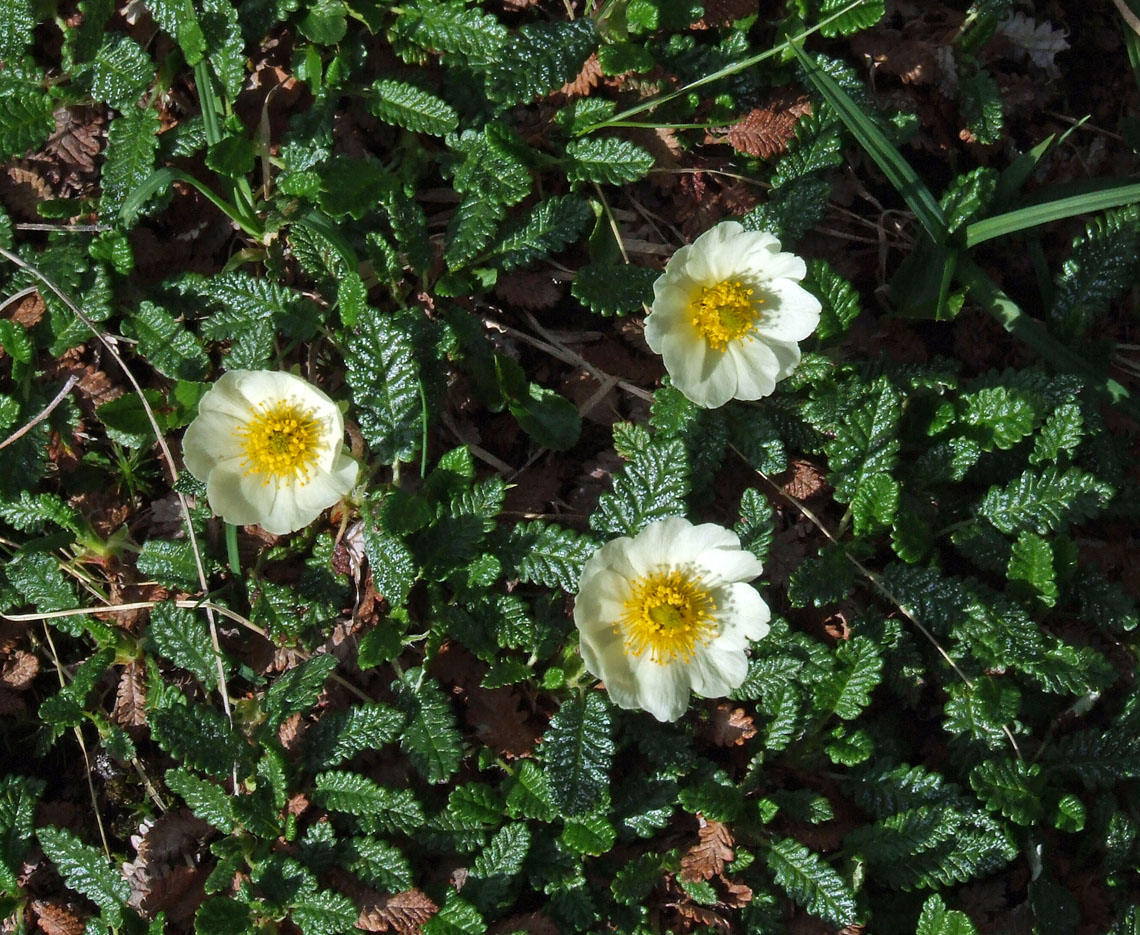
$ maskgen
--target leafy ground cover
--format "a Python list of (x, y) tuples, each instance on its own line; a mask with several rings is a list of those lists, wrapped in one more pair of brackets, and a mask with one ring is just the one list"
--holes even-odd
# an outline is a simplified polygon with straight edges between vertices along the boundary
[[(869, 0), (407, 0), (130, 0), (0, 2), (0, 309), (0, 751), (0, 912), (5, 932), (388, 933), (1113, 933), (1140, 933), (1140, 715), (1136, 679), (1140, 555), (1137, 429), (1140, 37), (1132, 2)], [(615, 706), (584, 668), (570, 611), (583, 564), (602, 543), (676, 514), (731, 528), (766, 567), (756, 584), (775, 616), (731, 697), (698, 699), (673, 723)], [(676, 249), (729, 217), (808, 258), (807, 286), (824, 308), (798, 368), (768, 398), (702, 410), (673, 388), (641, 332), (654, 281)], [(222, 524), (181, 458), (182, 431), (225, 371), (290, 370), (340, 404), (360, 483), (347, 498), (292, 535)]]

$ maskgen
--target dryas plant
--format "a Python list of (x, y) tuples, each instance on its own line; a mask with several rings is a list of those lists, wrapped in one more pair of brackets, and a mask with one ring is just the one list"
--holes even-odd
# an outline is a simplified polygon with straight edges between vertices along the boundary
[[(60, 109), (94, 106), (110, 117), (97, 194), (40, 204), (46, 218), (94, 217), (34, 241), (1, 220), (6, 296), (37, 290), (45, 309), (35, 324), (0, 321), (5, 360), (0, 411), (3, 641), (22, 640), (43, 666), (23, 710), (4, 721), (3, 744), (38, 754), (0, 779), (0, 912), (29, 930), (53, 869), (85, 910), (87, 931), (239, 933), (292, 924), (308, 935), (370, 930), (450, 935), (548, 926), (563, 932), (782, 931), (800, 912), (882, 934), (971, 932), (962, 887), (997, 882), (1045, 931), (1075, 932), (1081, 917), (1063, 859), (1076, 853), (1099, 873), (1120, 934), (1136, 931), (1140, 707), (1132, 691), (1138, 613), (1131, 595), (1080, 553), (1104, 524), (1137, 522), (1137, 490), (1126, 440), (1108, 430), (1101, 398), (1126, 395), (1096, 367), (1107, 349), (1079, 344), (1111, 300), (1137, 283), (1135, 192), (1121, 186), (1029, 208), (1018, 199), (1041, 148), (1004, 170), (963, 173), (940, 203), (893, 147), (912, 125), (904, 114), (865, 116), (861, 81), (842, 59), (799, 51), (806, 36), (847, 36), (880, 20), (882, 3), (791, 0), (774, 23), (754, 16), (694, 31), (705, 5), (685, 0), (614, 0), (504, 15), (496, 3), (315, 1), (301, 4), (144, 1), (152, 32), (92, 0), (72, 23), (27, 0), (0, 7), (0, 150), (16, 158), (47, 144)], [(619, 421), (604, 440), (509, 342), (491, 343), (485, 321), (495, 283), (536, 265), (572, 273), (571, 304), (608, 318), (641, 313), (659, 270), (628, 263), (613, 207), (657, 165), (640, 129), (669, 128), (683, 150), (799, 76), (821, 93), (782, 157), (740, 160), (740, 170), (772, 187), (741, 223), (794, 246), (827, 212), (831, 178), (852, 132), (905, 195), (930, 238), (896, 290), (898, 306), (943, 319), (971, 294), (1029, 337), (1042, 359), (1020, 368), (973, 373), (949, 356), (906, 364), (855, 354), (844, 336), (864, 309), (860, 293), (825, 261), (811, 260), (803, 284), (823, 306), (798, 368), (764, 400), (702, 410), (668, 384), (652, 394), (647, 424)], [(613, 706), (585, 672), (566, 601), (598, 546), (674, 515), (722, 523), (777, 577), (758, 582), (774, 616), (730, 702), (696, 701), (676, 724)], [(222, 371), (296, 368), (323, 384), (357, 427), (364, 491), (342, 516), (244, 556), (220, 543), (201, 484), (176, 468), (176, 438)], [(584, 523), (525, 520), (503, 511), (509, 483), (444, 428), (446, 389), (458, 374), (483, 414), (507, 412), (537, 451), (615, 451), (624, 462)], [(1048, 319), (1034, 325), (967, 254), (980, 243), (1089, 208), (1103, 209), (1057, 274)], [(141, 249), (194, 189), (233, 222), (222, 270), (157, 269)], [(289, 71), (309, 97), (275, 134), (268, 98), (251, 126), (238, 102), (263, 38), (293, 34)], [(62, 395), (54, 361), (97, 345), (108, 373), (121, 361), (136, 382), (110, 401)], [(976, 135), (1000, 132), (991, 84), (975, 77), (961, 103)], [(130, 844), (141, 824), (151, 838), (190, 813), (198, 822), (174, 856)], [(593, 58), (617, 90), (553, 97)], [(806, 505), (785, 494), (778, 479), (808, 465), (826, 482)], [(1004, 3), (978, 3), (955, 55), (973, 52)], [(149, 885), (179, 864), (200, 895), (164, 903)], [(86, 514), (103, 489), (128, 506), (129, 525)], [(71, 825), (37, 806), (71, 795), (91, 808)], [(347, 155), (341, 135), (351, 117), (381, 141)], [(188, 93), (201, 105), (158, 133)]]

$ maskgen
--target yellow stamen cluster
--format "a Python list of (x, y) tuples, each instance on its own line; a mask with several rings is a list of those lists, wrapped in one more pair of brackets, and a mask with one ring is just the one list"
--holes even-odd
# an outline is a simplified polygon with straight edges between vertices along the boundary
[(717, 635), (716, 605), (710, 594), (701, 587), (698, 581), (678, 570), (653, 572), (636, 581), (624, 605), (621, 621), (615, 627), (615, 631), (624, 638), (626, 653), (638, 657), (648, 651), (652, 660), (662, 664), (679, 658), (686, 663), (692, 661), (697, 646), (711, 641)]
[(725, 280), (713, 286), (703, 288), (690, 307), (692, 324), (702, 335), (710, 346), (719, 351), (723, 351), (729, 343), (744, 338), (759, 320), (758, 306), (765, 300), (752, 298), (754, 290), (746, 287), (739, 281)]
[(260, 409), (251, 406), (252, 419), (234, 434), (242, 439), (245, 455), (243, 463), (247, 475), (256, 473), (263, 476), (263, 485), (273, 481), (278, 485), (289, 485), (295, 478), (302, 486), (308, 483), (324, 444), (321, 440), (321, 424), (309, 409), (303, 409), (287, 401), (281, 401), (271, 404), (262, 404)]

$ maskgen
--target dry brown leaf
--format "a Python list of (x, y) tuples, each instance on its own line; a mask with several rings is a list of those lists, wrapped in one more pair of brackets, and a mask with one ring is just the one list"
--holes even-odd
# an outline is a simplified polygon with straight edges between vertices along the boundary
[(811, 461), (804, 459), (793, 459), (791, 464), (792, 476), (782, 484), (785, 492), (799, 500), (805, 500), (815, 495), (826, 491), (827, 487), (825, 474)]
[(46, 174), (58, 185), (62, 185), (66, 193), (76, 193), (82, 191), (97, 178), (96, 160), (103, 146), (106, 134), (106, 120), (101, 110), (91, 107), (59, 107), (54, 113), (55, 129), (43, 147)]
[(146, 686), (143, 667), (133, 662), (124, 666), (116, 694), (116, 700), (111, 718), (123, 728), (137, 728), (147, 724), (145, 708), (146, 698)]
[(38, 657), (30, 652), (17, 650), (8, 659), (0, 673), (0, 681), (5, 687), (17, 691), (24, 691), (29, 687), (39, 673), (40, 665)]
[(424, 924), (438, 912), (438, 906), (420, 890), (414, 889), (391, 895), (368, 894), (362, 901), (357, 928), (367, 932), (392, 932), (396, 935), (416, 935)]
[(685, 882), (696, 882), (709, 879), (722, 873), (726, 864), (734, 859), (734, 853), (732, 849), (733, 839), (731, 832), (727, 825), (716, 821), (709, 821), (701, 818), (702, 824), (698, 831), (699, 842), (687, 851), (681, 860), (681, 868), (680, 879)]
[(735, 908), (739, 908), (748, 904), (753, 899), (753, 892), (751, 888), (745, 884), (730, 880), (724, 879), (726, 894), (723, 900), (725, 904)]
[(187, 808), (169, 811), (160, 816), (146, 833), (138, 846), (138, 854), (140, 859), (147, 862), (163, 861), (197, 849), (198, 842), (209, 832), (210, 826), (205, 822), (195, 817)]
[(750, 15), (759, 9), (759, 0), (705, 0), (704, 5), (705, 12), (701, 19), (692, 24), (693, 29), (707, 29), (729, 25), (736, 20)]
[(677, 912), (687, 920), (705, 926), (712, 926), (726, 933), (731, 932), (732, 927), (729, 921), (719, 914), (709, 909), (689, 903), (680, 903), (675, 905)]
[(765, 107), (754, 109), (722, 134), (706, 136), (706, 142), (727, 142), (740, 152), (756, 157), (767, 159), (784, 152), (794, 135), (796, 124), (800, 117), (811, 113), (811, 105), (807, 96), (788, 89), (781, 89)]
[(200, 868), (177, 864), (161, 875), (150, 879), (146, 894), (142, 897), (140, 908), (145, 918), (152, 919), (161, 911), (166, 911), (171, 922), (177, 923), (191, 919), (204, 898), (204, 875)]
[(540, 0), (498, 0), (506, 12), (520, 12), (536, 5)]
[(36, 915), (39, 928), (46, 935), (82, 935), (85, 927), (85, 919), (76, 910), (58, 901), (37, 899), (32, 901), (32, 908)]
[(592, 53), (583, 65), (578, 75), (560, 89), (560, 93), (569, 98), (579, 97), (587, 95), (597, 84), (602, 75), (600, 63), (596, 53)]
[(528, 756), (533, 752), (540, 731), (529, 722), (526, 713), (520, 709), (521, 701), (515, 689), (507, 686), (494, 689), (475, 688), (471, 690), (465, 714), (465, 718), (482, 742), (509, 758)]
[(17, 160), (7, 168), (6, 173), (0, 177), (0, 195), (9, 212), (24, 221), (42, 221), (37, 210), (37, 205), (54, 197), (51, 187), (44, 177), (38, 164), (30, 160)]
[(553, 278), (548, 274), (536, 271), (519, 271), (507, 274), (498, 280), (495, 287), (495, 294), (509, 305), (534, 311), (546, 310), (558, 304), (565, 292), (565, 284)]
[(726, 702), (721, 702), (713, 709), (709, 723), (704, 731), (705, 736), (717, 746), (728, 747), (741, 745), (757, 733), (753, 720), (742, 708), (733, 706)]
[(287, 752), (293, 752), (298, 748), (308, 728), (308, 724), (300, 713), (295, 713), (284, 720), (278, 729), (278, 738)]
[(14, 305), (11, 315), (11, 320), (29, 329), (36, 325), (43, 317), (46, 312), (46, 305), (38, 292), (34, 292), (24, 298)]

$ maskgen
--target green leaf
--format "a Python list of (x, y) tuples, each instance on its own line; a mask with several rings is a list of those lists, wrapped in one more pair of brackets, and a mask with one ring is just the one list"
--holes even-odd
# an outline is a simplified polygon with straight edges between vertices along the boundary
[(32, 33), (37, 21), (31, 0), (9, 0), (0, 6), (0, 59), (15, 59), (21, 57), (32, 40)]
[(451, 135), (447, 141), (449, 147), (463, 157), (462, 162), (444, 163), (444, 172), (451, 175), (454, 188), (463, 195), (471, 195), (508, 205), (516, 204), (529, 194), (533, 183), (527, 163), (528, 153), (526, 145), (513, 129), (500, 122), (489, 122), (481, 131), (467, 130), (457, 137)]
[(44, 827), (37, 830), (37, 836), (45, 855), (55, 864), (67, 887), (87, 897), (98, 905), (104, 917), (115, 927), (123, 924), (123, 907), (130, 897), (130, 889), (124, 876), (109, 863), (101, 851), (84, 844), (68, 830)]
[(985, 452), (996, 449), (1007, 450), (1033, 432), (1038, 412), (1032, 401), (1025, 394), (1003, 386), (982, 389), (976, 393), (963, 395), (961, 399), (963, 407), (961, 421), (972, 429), (970, 436)]
[(682, 443), (676, 439), (650, 443), (648, 441), (613, 480), (613, 491), (600, 496), (597, 510), (590, 516), (590, 527), (599, 533), (617, 535), (634, 535), (651, 521), (687, 512), (685, 499), (689, 489), (688, 460)]
[(506, 29), (492, 16), (476, 7), (469, 7), (461, 0), (422, 0), (416, 3), (403, 4), (393, 28), (396, 39), (414, 43), (426, 51), (456, 53), (477, 62), (489, 62), (496, 56), (507, 35)]
[(420, 381), (415, 352), (409, 337), (395, 322), (369, 307), (359, 324), (359, 334), (351, 341), (346, 358), (346, 377), (352, 391), (361, 430), (378, 462), (392, 463), (411, 460), (419, 447), (421, 435)]
[(575, 592), (584, 562), (597, 550), (597, 544), (588, 536), (552, 524), (534, 521), (515, 524), (507, 533), (500, 556), (504, 559), (506, 575), (527, 583), (537, 584), (570, 592)]
[(346, 711), (338, 711), (324, 714), (306, 733), (304, 741), (305, 764), (308, 769), (315, 770), (336, 766), (367, 750), (375, 750), (398, 739), (406, 718), (398, 711), (382, 703), (355, 705)]
[(458, 124), (458, 114), (450, 105), (440, 98), (412, 84), (400, 81), (381, 79), (372, 84), (371, 91), (377, 96), (370, 103), (371, 112), (385, 122), (418, 132), (441, 137), (454, 130)]
[(852, 6), (849, 0), (820, 0), (819, 15), (821, 24), (820, 33), (827, 37), (852, 34), (874, 26), (884, 15), (884, 0), (870, 0), (860, 3), (838, 16), (832, 16), (846, 7)]
[(195, 935), (247, 935), (251, 927), (251, 910), (248, 904), (229, 898), (220, 897), (204, 901), (199, 907), (194, 920)]
[[(79, 604), (72, 587), (60, 570), (58, 561), (48, 553), (24, 551), (9, 562), (4, 569), (8, 580), (25, 600), (39, 611), (44, 612), (77, 608)], [(82, 634), (84, 629), (96, 624), (85, 616), (55, 618), (51, 623), (55, 628), (75, 636)]]
[(646, 175), (654, 164), (654, 157), (641, 147), (627, 140), (617, 137), (594, 137), (590, 136), (570, 141), (565, 148), (568, 159), (567, 174), (570, 181), (595, 182), (617, 185), (634, 182)]
[(430, 783), (445, 783), (459, 768), (463, 752), (453, 713), (446, 697), (433, 678), (420, 668), (408, 669), (392, 686), (397, 695), (397, 705), (409, 718), (401, 740), (401, 749), (408, 755), (417, 771)]
[(1084, 420), (1079, 406), (1075, 403), (1068, 403), (1058, 407), (1046, 420), (1037, 434), (1032, 452), (1029, 457), (1030, 464), (1041, 465), (1058, 460), (1062, 452), (1072, 452), (1080, 444), (1085, 432)]
[(240, 774), (249, 752), (245, 742), (231, 727), (221, 712), (201, 704), (174, 704), (167, 708), (152, 712), (150, 716), (151, 733), (154, 739), (163, 750), (193, 768), (198, 769), (217, 779), (224, 780), (230, 776), (236, 763)]
[(899, 448), (898, 427), (901, 417), (900, 393), (884, 379), (880, 379), (856, 409), (836, 425), (834, 439), (825, 446), (830, 472), (830, 480), (840, 501), (850, 503), (857, 493), (860, 483), (870, 476), (891, 471), (897, 462)]
[(845, 599), (854, 585), (854, 567), (841, 547), (828, 544), (824, 547), (819, 556), (807, 558), (790, 576), (788, 587), (789, 600), (796, 608), (811, 605), (820, 607)]
[(315, 776), (313, 798), (320, 806), (351, 815), (364, 821), (370, 829), (384, 832), (409, 834), (424, 825), (425, 817), (421, 806), (409, 789), (388, 789), (363, 776), (349, 772), (334, 771), (321, 773)]
[(805, 908), (808, 913), (815, 915), (836, 926), (842, 927), (851, 923), (855, 915), (855, 897), (846, 881), (816, 854), (792, 839), (784, 838), (774, 841), (765, 854), (769, 869), (795, 902)]
[(44, 788), (43, 780), (27, 778), (10, 773), (0, 779), (0, 890), (15, 898), (20, 893), (19, 878), (23, 875), (24, 859), (30, 847), (34, 829), (37, 801)]
[(211, 340), (240, 340), (250, 329), (267, 325), (271, 340), (274, 331), (281, 330), (287, 337), (305, 340), (316, 335), (322, 312), (311, 300), (269, 278), (260, 278), (237, 271), (229, 271), (207, 277), (196, 274), (185, 275), (174, 284), (181, 293), (204, 300), (214, 308), (202, 317), (202, 336)]
[(197, 778), (186, 770), (181, 768), (168, 769), (165, 775), (166, 786), (182, 797), (196, 817), (204, 821), (223, 834), (231, 834), (236, 826), (236, 819), (229, 794), (215, 783)]
[(176, 380), (201, 380), (209, 370), (210, 362), (198, 339), (164, 309), (148, 301), (143, 301), (129, 321), (131, 328), (139, 342), (139, 351), (159, 373)]
[(519, 875), (525, 865), (531, 842), (530, 827), (524, 822), (511, 822), (502, 827), (475, 858), (471, 868), (471, 877), (476, 884), (473, 888), (476, 905), (490, 909), (503, 903), (510, 891), (511, 880)]
[(1071, 335), (1083, 332), (1091, 323), (1108, 310), (1112, 301), (1135, 282), (1140, 264), (1140, 230), (1138, 226), (1140, 208), (1131, 207), (1109, 212), (1086, 226), (1085, 234), (1074, 241), (1072, 254), (1064, 263), (1056, 281), (1050, 317)]
[(1053, 549), (1046, 539), (1028, 530), (1022, 530), (1013, 546), (1007, 570), (1007, 576), (1011, 583), (1017, 581), (1025, 582), (1040, 601), (1048, 607), (1054, 606), (1058, 598), (1058, 592), (1053, 557)]
[(461, 268), (481, 254), (494, 236), (506, 215), (506, 209), (498, 199), (484, 197), (476, 192), (465, 196), (450, 219), (448, 226), (444, 257), (449, 269)]
[(414, 876), (409, 861), (398, 848), (379, 840), (358, 837), (351, 840), (350, 847), (349, 869), (368, 884), (384, 891), (396, 893), (411, 889), (414, 884)]
[(1073, 773), (1090, 789), (1110, 788), (1120, 780), (1140, 778), (1140, 751), (1133, 736), (1119, 729), (1107, 731), (1094, 728), (1083, 730), (1061, 737), (1047, 751), (1046, 758), (1052, 770)]
[(269, 727), (275, 730), (289, 715), (309, 709), (315, 705), (326, 681), (337, 665), (337, 658), (331, 653), (322, 653), (311, 657), (297, 666), (281, 674), (269, 688), (265, 695), (262, 705)]
[(84, 76), (93, 98), (125, 113), (138, 100), (142, 93), (154, 81), (155, 64), (140, 45), (126, 35), (108, 34), (90, 66), (85, 71)]
[(1040, 471), (1029, 470), (1003, 487), (992, 486), (978, 506), (978, 512), (1004, 533), (1011, 535), (1022, 530), (1034, 530), (1041, 534), (1057, 530), (1069, 523), (1079, 522), (1100, 514), (1114, 495), (1113, 487), (1074, 467), (1062, 472), (1055, 467), (1048, 467)]
[(578, 268), (571, 286), (571, 292), (576, 299), (593, 312), (606, 317), (639, 314), (653, 301), (653, 284), (660, 275), (659, 271), (630, 264), (616, 265), (591, 263)]
[(138, 557), (137, 566), (139, 573), (145, 577), (153, 579), (167, 588), (189, 590), (197, 589), (199, 583), (197, 567), (193, 545), (187, 540), (171, 540), (147, 539)]
[(53, 117), (54, 103), (44, 89), (34, 86), (19, 85), (7, 87), (0, 97), (0, 158), (20, 157), (30, 150), (38, 149), (49, 137), (55, 126)]
[(297, 23), (299, 31), (312, 42), (318, 45), (334, 45), (342, 40), (347, 32), (347, 20), (348, 8), (342, 0), (314, 0), (308, 7), (306, 15)]
[(177, 607), (172, 600), (158, 603), (152, 610), (147, 634), (160, 655), (194, 675), (202, 687), (208, 690), (217, 684), (219, 672), (209, 630), (205, 622), (189, 609)]
[(586, 201), (573, 194), (545, 199), (535, 205), (527, 216), (510, 224), (484, 258), (484, 262), (496, 265), (505, 271), (531, 265), (537, 261), (559, 251), (579, 238), (593, 217), (593, 213)]
[(487, 927), (482, 917), (476, 908), (456, 895), (454, 891), (449, 891), (445, 902), (439, 913), (423, 924), (422, 935), (485, 935)]
[(132, 227), (138, 218), (138, 208), (120, 219), (120, 212), (128, 196), (138, 188), (154, 170), (154, 159), (158, 149), (158, 129), (161, 120), (155, 108), (148, 107), (142, 111), (136, 107), (130, 107), (114, 118), (107, 132), (107, 150), (101, 178), (103, 193), (99, 201), (99, 217), (106, 223), (120, 223), (124, 227)]
[(293, 906), (291, 917), (293, 921), (301, 930), (304, 935), (340, 935), (354, 931), (359, 912), (350, 899), (340, 894), (329, 890), (320, 890), (313, 893), (308, 893)]
[(554, 391), (530, 381), (526, 396), (512, 394), (508, 397), (510, 410), (522, 429), (543, 447), (558, 451), (568, 450), (576, 443), (581, 432), (581, 418), (575, 405)]
[(146, 0), (146, 5), (159, 27), (176, 39), (184, 54), (187, 65), (192, 67), (201, 60), (206, 50), (206, 41), (191, 0)]
[(959, 78), (958, 87), (960, 112), (966, 124), (966, 128), (973, 136), (977, 143), (987, 146), (1000, 140), (1004, 122), (1002, 93), (993, 77), (983, 68), (971, 75), (964, 75)]
[(971, 770), (969, 778), (972, 787), (991, 810), (1000, 811), (1004, 816), (1021, 825), (1033, 825), (1043, 817), (1044, 811), (1041, 799), (1045, 787), (1040, 765), (1019, 759), (1006, 757), (982, 762)]
[(882, 533), (891, 527), (896, 518), (899, 506), (900, 484), (887, 473), (873, 473), (862, 478), (858, 483), (851, 504), (854, 534), (859, 537), (868, 537)]
[(506, 806), (508, 814), (514, 819), (529, 818), (549, 823), (557, 816), (558, 812), (546, 775), (539, 766), (531, 760), (522, 760), (506, 796)]
[(833, 711), (844, 720), (855, 719), (870, 702), (870, 692), (880, 683), (883, 661), (871, 639), (857, 635), (840, 645), (836, 652), (836, 659), (840, 667), (835, 673), (816, 686), (817, 703), (828, 710)]
[(574, 815), (592, 809), (609, 786), (609, 771), (614, 751), (614, 744), (611, 735), (610, 710), (605, 698), (598, 692), (591, 691), (565, 701), (552, 719), (542, 742), (542, 752), (546, 777), (555, 803), (563, 814)]
[(613, 847), (616, 840), (616, 831), (610, 821), (605, 816), (597, 814), (588, 814), (566, 819), (560, 839), (566, 847), (578, 854), (597, 856), (608, 853)]
[(1016, 727), (1016, 718), (1020, 702), (1020, 692), (1017, 686), (1005, 680), (994, 677), (988, 677), (974, 683), (973, 689), (962, 683), (951, 684), (948, 689), (950, 696), (945, 705), (943, 727), (950, 733), (963, 735), (992, 749), (1002, 749), (1008, 742), (1003, 726)]
[(808, 262), (808, 271), (802, 285), (820, 300), (822, 307), (820, 322), (817, 331), (819, 338), (825, 341), (845, 333), (862, 309), (858, 294), (847, 280), (841, 276), (825, 261), (813, 259)]
[(924, 904), (918, 922), (916, 935), (976, 935), (976, 930), (966, 915), (960, 911), (948, 910), (939, 895), (935, 894), (928, 898)]
[(515, 33), (510, 35), (497, 51), (487, 77), (487, 93), (492, 100), (509, 105), (526, 103), (554, 91), (575, 78), (592, 51), (597, 47), (598, 39), (593, 19), (587, 16), (568, 22), (527, 22)]

